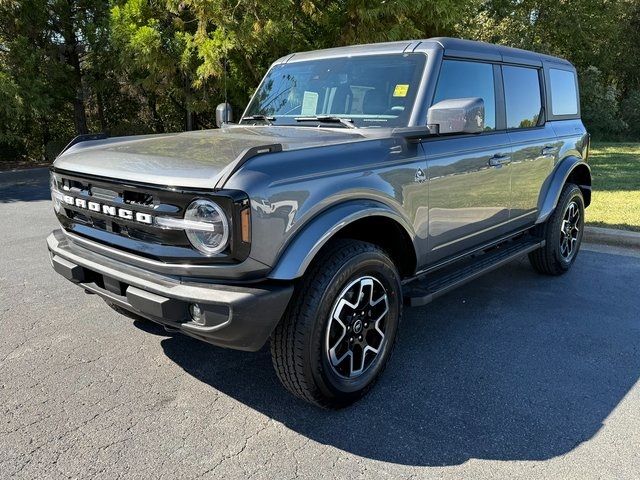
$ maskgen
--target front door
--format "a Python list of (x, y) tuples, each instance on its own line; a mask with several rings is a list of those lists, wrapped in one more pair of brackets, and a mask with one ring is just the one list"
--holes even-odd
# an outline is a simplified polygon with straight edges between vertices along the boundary
[(485, 133), (431, 138), (424, 140), (423, 145), (427, 160), (427, 171), (429, 195), (429, 239), (430, 263), (456, 254), (485, 242), (508, 230), (510, 202), (511, 149), (508, 134), (503, 129), (497, 130), (496, 85), (500, 78), (499, 67), (489, 63), (453, 60), (443, 60), (434, 98), (433, 104), (447, 99), (477, 97), (483, 98), (485, 108)]
[(429, 190), (429, 229), (430, 261), (434, 262), (478, 245), (506, 231), (509, 218), (511, 151), (506, 132), (474, 137), (442, 139), (438, 141), (425, 142), (424, 146), (427, 158)]

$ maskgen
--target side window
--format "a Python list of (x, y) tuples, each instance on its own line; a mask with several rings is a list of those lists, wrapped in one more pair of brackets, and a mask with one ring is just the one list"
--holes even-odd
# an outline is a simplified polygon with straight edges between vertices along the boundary
[(537, 69), (524, 67), (504, 66), (502, 70), (503, 75), (506, 111), (507, 128), (512, 129), (533, 127), (537, 125), (541, 110), (541, 96), (539, 74)]
[(549, 74), (551, 94), (552, 110), (552, 115), (576, 115), (578, 112), (578, 103), (576, 85), (576, 81), (574, 72), (570, 71), (555, 69), (550, 69)]
[(494, 130), (496, 126), (495, 89), (494, 84), (493, 65), (485, 63), (445, 60), (442, 64), (434, 99), (434, 104), (443, 100), (460, 98), (479, 97), (484, 100), (485, 114), (485, 130)]

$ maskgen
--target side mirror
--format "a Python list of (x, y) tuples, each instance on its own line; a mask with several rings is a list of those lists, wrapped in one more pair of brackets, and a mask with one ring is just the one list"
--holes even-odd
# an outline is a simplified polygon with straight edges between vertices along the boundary
[(233, 120), (233, 114), (231, 105), (228, 103), (220, 103), (216, 108), (216, 112), (215, 125), (219, 128), (224, 124), (231, 123)]
[(460, 98), (444, 100), (430, 107), (427, 116), (427, 125), (440, 134), (465, 133), (479, 133), (484, 131), (485, 115), (484, 102), (482, 98)]

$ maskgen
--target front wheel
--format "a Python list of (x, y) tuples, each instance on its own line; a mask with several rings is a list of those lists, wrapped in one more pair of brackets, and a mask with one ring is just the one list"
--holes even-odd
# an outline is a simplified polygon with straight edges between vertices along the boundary
[(529, 253), (530, 262), (536, 271), (549, 275), (560, 275), (568, 271), (575, 260), (580, 248), (584, 229), (584, 201), (582, 193), (578, 186), (571, 184), (565, 184), (555, 210), (546, 222), (539, 227), (539, 233), (546, 242), (544, 247)]
[(322, 407), (339, 408), (350, 404), (362, 397), (373, 384), (384, 368), (393, 348), (402, 311), (402, 301), (400, 277), (394, 263), (382, 249), (369, 243), (352, 240), (340, 240), (331, 244), (314, 263), (300, 283), (285, 315), (273, 333), (271, 344), (272, 359), (277, 375), (284, 386), (296, 396)]

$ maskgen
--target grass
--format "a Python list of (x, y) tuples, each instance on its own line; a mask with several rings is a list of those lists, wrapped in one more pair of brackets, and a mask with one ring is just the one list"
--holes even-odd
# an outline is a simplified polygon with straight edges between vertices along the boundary
[(593, 184), (592, 204), (586, 209), (586, 220), (589, 225), (603, 227), (640, 231), (640, 143), (594, 143), (591, 150), (589, 161), (592, 170)]

